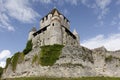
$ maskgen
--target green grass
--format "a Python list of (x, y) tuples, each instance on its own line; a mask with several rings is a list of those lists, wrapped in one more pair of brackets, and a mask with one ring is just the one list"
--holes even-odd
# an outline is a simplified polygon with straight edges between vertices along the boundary
[(108, 77), (89, 77), (75, 78), (53, 78), (39, 77), (29, 77), (27, 78), (20, 78), (6, 79), (7, 80), (120, 80), (120, 78)]
[(26, 45), (26, 47), (23, 51), (23, 52), (25, 55), (29, 53), (32, 49), (33, 43), (32, 45), (32, 40), (29, 40)]
[(54, 44), (56, 45), (52, 45), (42, 46), (41, 49), (40, 54), (39, 63), (43, 66), (51, 66), (55, 63), (58, 58), (59, 60), (59, 56), (63, 47), (63, 45)]

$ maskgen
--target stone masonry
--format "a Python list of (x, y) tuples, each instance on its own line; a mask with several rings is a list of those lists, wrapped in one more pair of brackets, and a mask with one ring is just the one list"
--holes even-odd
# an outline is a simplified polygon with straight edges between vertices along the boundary
[(78, 46), (80, 45), (79, 40), (79, 36), (77, 32), (76, 31), (75, 29), (73, 32), (73, 34), (70, 30), (70, 23), (68, 19), (63, 15), (55, 8), (44, 17), (40, 20), (40, 30), (37, 31), (35, 28), (35, 27), (30, 31), (29, 35), (28, 40), (31, 40), (32, 38), (33, 48), (40, 46), (47, 45), (59, 44), (64, 45)]

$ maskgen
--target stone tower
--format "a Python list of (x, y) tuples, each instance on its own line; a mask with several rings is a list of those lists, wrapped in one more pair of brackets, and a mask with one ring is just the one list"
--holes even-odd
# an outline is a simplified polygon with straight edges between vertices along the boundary
[(33, 48), (38, 46), (49, 45), (57, 44), (66, 45), (79, 46), (79, 42), (77, 41), (79, 41), (78, 36), (78, 34), (73, 34), (70, 30), (70, 23), (68, 19), (55, 8), (53, 9), (45, 16), (40, 20), (40, 30), (36, 31), (35, 32), (31, 31), (30, 36), (32, 33), (33, 37), (29, 36), (31, 37), (28, 39), (32, 39), (33, 47)]
[(76, 37), (79, 44), (80, 44), (80, 38), (75, 28), (73, 32), (73, 33)]
[(50, 37), (51, 37), (50, 41), (50, 45), (57, 44), (63, 44), (62, 37), (62, 33), (61, 20), (59, 16), (59, 12), (56, 10), (54, 10), (53, 13), (53, 17), (51, 18), (50, 25), (51, 25), (50, 30)]

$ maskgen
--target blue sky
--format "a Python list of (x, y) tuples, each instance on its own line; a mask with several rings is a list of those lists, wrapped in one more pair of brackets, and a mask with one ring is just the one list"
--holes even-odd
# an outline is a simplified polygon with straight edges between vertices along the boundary
[(33, 26), (35, 26), (38, 30), (40, 26), (39, 25), (40, 19), (46, 15), (48, 13), (55, 7), (70, 20), (70, 27), (72, 32), (75, 28), (80, 36), (80, 44), (91, 49), (102, 46), (104, 46), (109, 50), (116, 50), (120, 49), (120, 43), (119, 45), (120, 39), (120, 0), (0, 0), (0, 66), (4, 66), (6, 58), (12, 56), (15, 52), (22, 51), (25, 47), (27, 40), (29, 31), (30, 31)]

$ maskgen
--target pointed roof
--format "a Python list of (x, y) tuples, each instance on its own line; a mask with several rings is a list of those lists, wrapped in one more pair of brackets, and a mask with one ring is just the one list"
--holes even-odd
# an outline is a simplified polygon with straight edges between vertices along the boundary
[(56, 15), (56, 11), (58, 15), (63, 15), (64, 18), (69, 22), (69, 21), (63, 14), (59, 12), (57, 8), (53, 8), (48, 14), (41, 19), (41, 20), (45, 19), (43, 18), (46, 17), (50, 14), (54, 15), (55, 13)]
[(56, 11), (59, 15), (63, 15), (55, 8), (53, 8), (49, 14), (53, 14), (53, 16)]
[(74, 29), (73, 34), (78, 34), (76, 30), (77, 29)]

